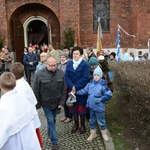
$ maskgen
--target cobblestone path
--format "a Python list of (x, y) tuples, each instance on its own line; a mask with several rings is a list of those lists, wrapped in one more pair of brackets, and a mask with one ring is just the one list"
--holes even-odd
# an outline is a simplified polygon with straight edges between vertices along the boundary
[[(105, 150), (103, 141), (99, 132), (97, 130), (97, 133), (99, 133), (99, 136), (92, 142), (87, 142), (86, 140), (89, 135), (89, 126), (87, 121), (86, 126), (87, 130), (85, 134), (81, 134), (78, 132), (73, 134), (72, 135), (70, 131), (71, 131), (73, 124), (73, 122), (69, 123), (64, 123), (60, 121), (61, 117), (63, 117), (63, 112), (61, 109), (61, 113), (57, 115), (56, 126), (57, 124), (56, 130), (57, 128), (57, 133), (59, 141), (59, 150)], [(47, 133), (47, 124), (45, 116), (43, 112), (42, 108), (38, 110), (38, 111), (42, 125), (41, 128), (41, 132), (43, 140), (44, 147), (43, 150), (51, 150), (51, 143)]]

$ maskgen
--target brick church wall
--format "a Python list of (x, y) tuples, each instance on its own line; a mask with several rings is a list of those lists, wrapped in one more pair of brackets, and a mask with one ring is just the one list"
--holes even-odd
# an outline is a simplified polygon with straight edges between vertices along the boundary
[[(148, 39), (150, 35), (150, 1), (148, 0), (144, 0), (140, 1), (137, 3), (136, 4), (134, 0), (133, 3), (133, 4), (136, 10), (137, 16), (137, 22), (135, 24), (137, 26), (137, 30), (136, 35), (137, 33), (137, 39), (136, 37), (137, 41), (136, 42), (137, 48), (147, 48), (147, 45)], [(134, 22), (132, 23), (134, 24)], [(133, 28), (132, 29), (133, 31)]]
[[(59, 46), (63, 45), (64, 41), (64, 30), (69, 27), (74, 27), (74, 23), (79, 23), (80, 27), (80, 34), (81, 44), (84, 49), (88, 46), (93, 46), (95, 49), (96, 45), (97, 33), (93, 33), (93, 0), (51, 0), (21, 0), (23, 1), (18, 0), (8, 1), (5, 4), (5, 0), (0, 0), (0, 20), (1, 24), (0, 29), (1, 34), (5, 37), (5, 42), (7, 45), (9, 40), (14, 37), (10, 37), (12, 31), (11, 20), (14, 16), (18, 16), (22, 23), (29, 17), (34, 14), (39, 15), (47, 19), (47, 15), (50, 14), (50, 22), (53, 36), (52, 39), (54, 41), (55, 45)], [(122, 33), (121, 40), (121, 47), (147, 48), (147, 41), (149, 36), (150, 28), (150, 5), (149, 0), (136, 1), (134, 0), (110, 0), (110, 31), (103, 32), (103, 36), (102, 43), (104, 48), (116, 47), (116, 35), (117, 25), (120, 24), (122, 28), (130, 34), (134, 34), (136, 36), (135, 38), (127, 36), (126, 34)], [(36, 10), (36, 6), (32, 11), (28, 9), (26, 11), (23, 9), (19, 13), (18, 8), (25, 6), (27, 4), (35, 4), (41, 6), (40, 11)], [(36, 11), (33, 13), (34, 10)]]
[(8, 26), (7, 22), (6, 18), (7, 18), (5, 11), (6, 13), (6, 9), (5, 0), (0, 0), (0, 24), (1, 22), (0, 29), (0, 33), (2, 38), (4, 38), (4, 44), (7, 44), (8, 42), (7, 38), (8, 40), (7, 24)]

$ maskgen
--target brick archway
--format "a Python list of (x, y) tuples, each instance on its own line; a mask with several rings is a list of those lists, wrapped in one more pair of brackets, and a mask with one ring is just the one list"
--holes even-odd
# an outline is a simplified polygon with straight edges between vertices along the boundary
[[(49, 30), (48, 39), (49, 37), (48, 43), (52, 43), (53, 45), (56, 49), (59, 48), (60, 44), (60, 35), (61, 37), (60, 30), (60, 23), (59, 19), (55, 13), (48, 7), (39, 3), (28, 3), (26, 4), (21, 6), (15, 9), (15, 10), (11, 15), (9, 20), (10, 20), (9, 24), (9, 28), (10, 30), (8, 31), (10, 35), (9, 38), (10, 45), (12, 46), (13, 51), (17, 51), (15, 47), (13, 45), (14, 40), (13, 35), (14, 34), (13, 29), (12, 22), (11, 20), (15, 19), (19, 20), (22, 24), (23, 25), (24, 41), (24, 46), (26, 46), (28, 45), (27, 41), (27, 28), (29, 24), (33, 21), (34, 21), (38, 20), (43, 22), (48, 28), (49, 25)], [(23, 47), (21, 50), (22, 51)]]
[(23, 25), (24, 33), (24, 41), (25, 47), (28, 47), (29, 43), (28, 42), (27, 32), (28, 26), (30, 23), (31, 22), (35, 20), (39, 20), (45, 23), (46, 25), (49, 29), (49, 41), (48, 42), (52, 44), (51, 28), (50, 24), (48, 24), (46, 19), (41, 16), (32, 16), (30, 17), (25, 21)]

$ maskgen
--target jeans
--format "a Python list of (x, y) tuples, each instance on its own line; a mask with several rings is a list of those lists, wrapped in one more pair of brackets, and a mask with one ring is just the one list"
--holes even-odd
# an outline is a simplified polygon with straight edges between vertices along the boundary
[(97, 122), (101, 130), (105, 130), (107, 127), (105, 117), (105, 113), (104, 112), (100, 113), (93, 111), (90, 109), (89, 108), (90, 116), (90, 121), (89, 119), (90, 125), (90, 129), (96, 129), (96, 124)]
[(47, 119), (48, 129), (48, 133), (50, 136), (52, 144), (54, 145), (58, 144), (58, 138), (57, 137), (55, 124), (56, 122), (56, 116), (57, 108), (53, 109), (45, 108), (43, 108), (45, 115)]

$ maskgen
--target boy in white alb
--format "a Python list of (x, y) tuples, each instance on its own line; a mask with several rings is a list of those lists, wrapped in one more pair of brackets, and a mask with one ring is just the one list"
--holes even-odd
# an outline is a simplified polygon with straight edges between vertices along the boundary
[(35, 106), (37, 103), (37, 101), (32, 89), (28, 83), (24, 78), (24, 71), (25, 73), (24, 67), (20, 62), (16, 62), (12, 64), (10, 68), (10, 71), (15, 75), (16, 79), (16, 85), (15, 89), (19, 92), (21, 92), (22, 96), (24, 95), (25, 98), (30, 102), (33, 107), (34, 113), (33, 123), (35, 127), (37, 134), (41, 147), (41, 148), (43, 147), (42, 140), (40, 133), (40, 130), (39, 129), (41, 125), (39, 117)]
[(1, 122), (0, 127), (0, 150), (41, 150), (40, 144), (36, 133), (35, 128), (33, 121), (35, 114), (33, 107), (25, 97), (19, 92), (15, 89), (14, 89), (16, 85), (16, 79), (13, 73), (8, 72), (4, 72), (0, 77), (0, 87), (3, 93), (4, 93), (1, 98), (0, 103), (0, 118)]

